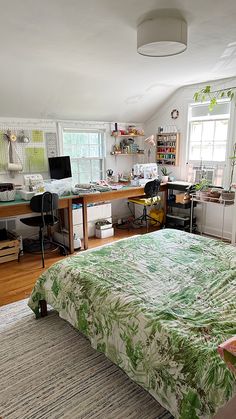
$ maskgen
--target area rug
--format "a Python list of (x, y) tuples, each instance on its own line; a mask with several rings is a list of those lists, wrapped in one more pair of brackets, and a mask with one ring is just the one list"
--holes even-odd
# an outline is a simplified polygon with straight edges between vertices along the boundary
[(102, 354), (92, 349), (88, 340), (81, 335), (67, 323), (58, 317), (56, 312), (50, 311), (48, 317), (35, 320), (33, 313), (27, 306), (27, 299), (0, 308), (0, 416), (4, 419), (39, 419), (43, 418), (52, 419), (56, 418), (85, 419), (172, 419), (171, 415), (162, 407), (144, 390), (133, 382), (117, 367), (113, 364)]

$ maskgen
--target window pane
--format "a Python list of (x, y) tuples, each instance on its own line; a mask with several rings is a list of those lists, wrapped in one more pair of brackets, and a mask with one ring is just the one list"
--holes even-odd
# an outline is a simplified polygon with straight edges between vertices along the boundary
[(218, 103), (217, 106), (214, 107), (212, 111), (209, 111), (209, 105), (207, 104), (193, 105), (191, 108), (191, 112), (192, 118), (194, 118), (199, 117), (197, 118), (205, 117), (210, 116), (208, 117), (219, 115), (219, 116), (224, 115), (229, 115), (230, 113), (230, 102), (221, 102), (223, 103)]
[(192, 160), (201, 160), (201, 143), (197, 142), (191, 142), (190, 146), (189, 155), (189, 159)]
[(89, 140), (90, 144), (94, 144), (99, 145), (100, 143), (100, 134), (96, 133), (90, 133), (90, 137)]
[(87, 158), (85, 157), (90, 157), (90, 155), (89, 146), (87, 145), (80, 145), (82, 146), (78, 146), (77, 151), (77, 153), (78, 157), (83, 158), (83, 157)]
[(77, 161), (73, 160), (71, 160), (71, 164), (72, 174), (77, 174), (79, 172), (78, 163)]
[(202, 123), (200, 122), (195, 122), (197, 123), (192, 123), (191, 126), (191, 141), (201, 141), (202, 129)]
[(205, 121), (207, 122), (203, 122), (203, 126), (202, 139), (203, 142), (212, 143), (214, 138), (214, 128), (215, 124), (214, 121)]
[(89, 144), (89, 134), (85, 133), (77, 133), (75, 134), (76, 136), (78, 145), (84, 145)]
[(221, 121), (216, 121), (215, 126), (215, 141), (225, 141), (226, 143), (227, 139), (228, 125), (228, 120), (223, 120)]
[(80, 179), (80, 183), (90, 183), (92, 181), (90, 173), (86, 173), (82, 172), (79, 177)]
[(103, 179), (103, 163), (104, 135), (100, 132), (63, 132), (63, 155), (69, 155), (71, 158), (72, 173), (73, 181), (76, 179), (76, 183), (81, 183), (99, 180)]
[(212, 161), (213, 153), (213, 143), (209, 142), (207, 143), (202, 145), (201, 156), (201, 160), (206, 161)]
[(222, 143), (215, 143), (214, 147), (213, 156), (213, 161), (225, 161), (226, 153), (226, 143), (224, 142)]
[(72, 175), (72, 179), (73, 185), (77, 185), (75, 184), (79, 183), (79, 177), (78, 173), (73, 173)]
[(90, 160), (88, 159), (89, 160), (85, 159), (81, 159), (81, 161), (80, 159), (78, 164), (79, 168), (79, 172), (88, 172), (89, 174), (90, 170)]
[(190, 123), (189, 155), (189, 160), (214, 162), (221, 161), (225, 161), (226, 155), (227, 142), (228, 120), (213, 120), (211, 121), (195, 121)]
[(90, 157), (100, 157), (100, 147), (98, 146), (90, 146)]
[(101, 133), (71, 133), (65, 132), (63, 135), (63, 148), (64, 154), (68, 154), (72, 157), (76, 157), (80, 158), (87, 157), (98, 157), (103, 158), (103, 146)]
[(102, 161), (100, 160), (93, 160), (91, 161), (92, 171), (92, 177), (93, 181), (97, 181), (102, 179)]
[(91, 163), (93, 172), (94, 171), (101, 171), (102, 169), (102, 164), (101, 160), (97, 160), (99, 159), (95, 160), (92, 160)]

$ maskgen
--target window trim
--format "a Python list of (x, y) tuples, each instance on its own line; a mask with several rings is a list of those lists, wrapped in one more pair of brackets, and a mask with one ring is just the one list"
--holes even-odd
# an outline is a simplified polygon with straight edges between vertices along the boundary
[(210, 116), (198, 118), (190, 118), (191, 108), (195, 106), (200, 106), (209, 105), (210, 103), (209, 101), (201, 103), (188, 103), (187, 126), (187, 133), (186, 142), (185, 157), (186, 165), (190, 164), (191, 165), (195, 166), (201, 162), (201, 160), (189, 160), (190, 146), (190, 138), (191, 122), (198, 121), (210, 121), (215, 120), (213, 121), (225, 119), (225, 115), (229, 115), (228, 118), (228, 130), (227, 134), (226, 155), (226, 160), (219, 162), (220, 161), (214, 162), (212, 160), (208, 161), (203, 160), (205, 166), (209, 166), (211, 165), (214, 169), (218, 166), (224, 167), (224, 171), (222, 179), (222, 185), (226, 185), (229, 183), (230, 171), (230, 166), (228, 158), (233, 147), (234, 118), (235, 114), (235, 108), (236, 104), (232, 101), (226, 99), (218, 101), (218, 103), (222, 103), (226, 102), (230, 104), (229, 114), (222, 114), (223, 118), (221, 118), (221, 115), (214, 115), (212, 119), (208, 117)]
[[(74, 128), (76, 127), (71, 128), (68, 126), (64, 127), (59, 124), (58, 128), (60, 141), (60, 154), (63, 155), (64, 153), (64, 140), (63, 142), (64, 133), (96, 133), (101, 135), (102, 143), (101, 145), (102, 157), (71, 157), (71, 160), (77, 161), (84, 160), (89, 160), (90, 163), (92, 159), (93, 160), (101, 160), (102, 164), (101, 177), (103, 179), (105, 178), (106, 166), (106, 132), (104, 129), (88, 128)], [(90, 167), (90, 171), (91, 173), (91, 169)]]

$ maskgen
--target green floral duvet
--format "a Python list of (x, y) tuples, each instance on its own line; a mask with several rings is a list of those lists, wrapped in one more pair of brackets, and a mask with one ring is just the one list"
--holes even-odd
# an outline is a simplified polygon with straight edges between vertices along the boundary
[(236, 334), (236, 249), (221, 242), (174, 230), (167, 229), (156, 232), (123, 240), (106, 246), (81, 253), (57, 263), (42, 274), (36, 283), (28, 304), (37, 316), (39, 312), (39, 300), (45, 299), (60, 315), (90, 339), (93, 347), (103, 353), (126, 372), (128, 376), (147, 390), (168, 410), (177, 418), (185, 419), (212, 418), (217, 410), (236, 394), (236, 382), (234, 376), (217, 352), (218, 345)]

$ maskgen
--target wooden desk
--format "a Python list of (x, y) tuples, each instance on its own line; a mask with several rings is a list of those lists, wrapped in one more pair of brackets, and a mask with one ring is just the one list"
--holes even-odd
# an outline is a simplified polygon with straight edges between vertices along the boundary
[[(122, 189), (99, 193), (91, 193), (84, 195), (72, 195), (59, 198), (59, 209), (65, 209), (67, 213), (69, 230), (69, 251), (72, 255), (74, 251), (73, 226), (72, 205), (74, 203), (82, 204), (83, 223), (84, 249), (88, 249), (88, 228), (87, 205), (93, 203), (129, 198), (137, 196), (144, 195), (144, 187), (124, 187)], [(16, 217), (20, 215), (33, 213), (30, 207), (29, 201), (19, 200), (8, 202), (0, 202), (0, 218), (6, 217)], [(166, 215), (167, 191), (167, 184), (161, 184), (160, 191), (165, 193), (164, 202), (164, 210)]]
[[(32, 212), (29, 201), (19, 200), (8, 202), (0, 202), (0, 218), (7, 217), (5, 218), (11, 217), (15, 217), (26, 214), (31, 214)], [(59, 209), (65, 209), (67, 212), (68, 221), (69, 229), (69, 249), (70, 253), (74, 253), (73, 238), (73, 230), (72, 207), (72, 203), (73, 195), (68, 197), (63, 197), (59, 199)]]
[[(77, 203), (82, 204), (83, 224), (83, 229), (84, 249), (88, 249), (88, 227), (87, 206), (88, 204), (107, 201), (113, 201), (113, 200), (129, 198), (144, 195), (144, 187), (126, 187), (121, 189), (98, 193), (91, 193), (81, 196), (73, 198), (73, 203)], [(167, 193), (167, 185), (161, 183), (160, 192), (164, 192), (164, 211), (166, 215)]]

